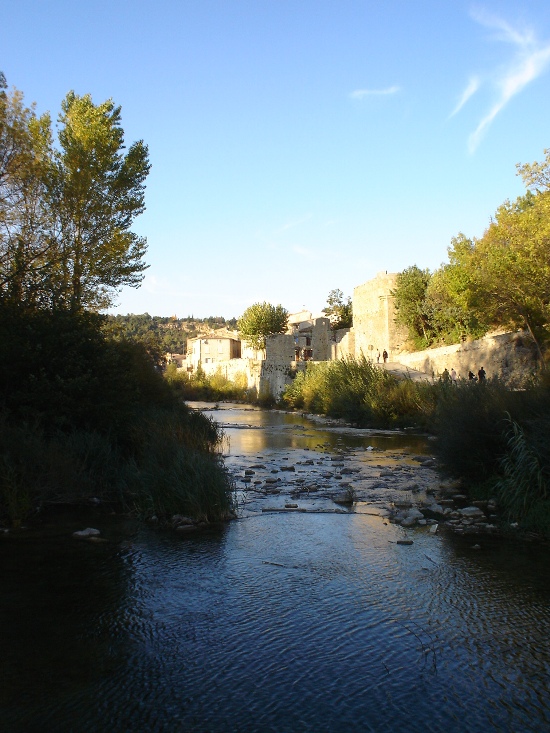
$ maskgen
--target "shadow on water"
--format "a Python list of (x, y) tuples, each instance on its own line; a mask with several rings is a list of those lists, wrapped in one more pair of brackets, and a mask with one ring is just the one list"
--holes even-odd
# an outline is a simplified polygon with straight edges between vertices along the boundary
[[(107, 542), (78, 542), (69, 535), (73, 527), (52, 527), (49, 535), (37, 541), (24, 531), (0, 538), (0, 626), (2, 637), (1, 729), (16, 733), (118, 731), (322, 731), (431, 732), (550, 731), (549, 673), (550, 591), (547, 548), (483, 539), (476, 550), (472, 539), (433, 535), (421, 529), (406, 530), (413, 546), (395, 544), (405, 531), (380, 517), (362, 514), (262, 514), (240, 519), (215, 532), (190, 538), (157, 531), (113, 517), (95, 518)], [(308, 426), (319, 445), (325, 443), (324, 431)]]

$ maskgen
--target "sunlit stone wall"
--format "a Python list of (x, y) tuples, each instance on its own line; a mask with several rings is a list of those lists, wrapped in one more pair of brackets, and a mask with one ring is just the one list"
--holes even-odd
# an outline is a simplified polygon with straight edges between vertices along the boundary
[(395, 311), (395, 304), (391, 292), (396, 286), (397, 274), (381, 272), (373, 279), (358, 286), (354, 289), (352, 302), (353, 306), (353, 326), (355, 334), (355, 356), (359, 357), (361, 353), (375, 362), (378, 349), (382, 353), (385, 349), (389, 354), (389, 361), (395, 360), (395, 356), (402, 350), (407, 338), (407, 331), (403, 327), (399, 327), (394, 323)]

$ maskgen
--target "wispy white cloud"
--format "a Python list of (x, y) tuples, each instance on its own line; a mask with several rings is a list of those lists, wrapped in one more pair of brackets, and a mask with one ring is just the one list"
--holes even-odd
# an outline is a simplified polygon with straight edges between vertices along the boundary
[(350, 93), (350, 97), (354, 99), (362, 99), (368, 96), (384, 96), (396, 94), (400, 91), (400, 87), (395, 85), (384, 89), (359, 89), (354, 91)]
[(300, 245), (294, 245), (292, 248), (293, 252), (308, 260), (313, 261), (319, 259), (319, 253), (314, 250), (304, 247)]
[[(511, 45), (514, 49), (513, 57), (506, 67), (495, 70), (487, 79), (496, 92), (497, 98), (487, 114), (482, 118), (477, 127), (469, 137), (468, 146), (470, 152), (474, 152), (492, 122), (514, 96), (521, 92), (526, 86), (546, 71), (550, 63), (550, 42), (540, 42), (531, 28), (515, 28), (506, 21), (479, 8), (475, 8), (471, 14), (476, 22), (494, 31), (494, 39)], [(458, 113), (471, 96), (479, 89), (481, 83), (478, 77), (474, 77), (469, 83), (452, 113), (451, 117)]]
[(457, 114), (462, 108), (470, 98), (479, 89), (480, 85), (480, 81), (479, 77), (475, 76), (470, 79), (459, 100), (455, 108), (450, 115), (450, 118)]
[(311, 220), (313, 214), (309, 213), (303, 216), (296, 219), (293, 219), (287, 222), (278, 229), (276, 230), (275, 234), (279, 234), (299, 226)]

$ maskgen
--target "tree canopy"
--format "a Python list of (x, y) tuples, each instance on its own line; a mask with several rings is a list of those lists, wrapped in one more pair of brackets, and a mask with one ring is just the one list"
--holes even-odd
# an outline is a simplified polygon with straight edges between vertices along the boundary
[(0, 299), (29, 306), (71, 310), (100, 309), (110, 305), (116, 292), (124, 285), (138, 286), (143, 277), (146, 240), (131, 231), (132, 222), (144, 209), (145, 180), (150, 168), (147, 148), (142, 141), (132, 144), (125, 152), (124, 133), (121, 124), (121, 110), (111, 100), (95, 105), (90, 95), (79, 96), (71, 91), (63, 100), (59, 117), (58, 141), (54, 146), (51, 121), (48, 113), (37, 118), (34, 106), (25, 106), (22, 92), (15, 90), (0, 95)]
[(282, 333), (286, 332), (288, 321), (288, 311), (280, 305), (274, 306), (266, 302), (261, 303), (256, 303), (247, 308), (237, 322), (237, 327), (241, 337), (245, 341), (254, 348), (258, 349), (264, 349), (266, 344), (266, 338), (271, 335)]
[(353, 320), (352, 301), (349, 295), (346, 300), (342, 291), (338, 289), (332, 289), (327, 297), (327, 305), (322, 312), (329, 318), (332, 330), (336, 330), (344, 328), (351, 328), (353, 324)]
[(523, 328), (529, 333), (541, 356), (550, 342), (550, 148), (542, 162), (516, 166), (529, 190), (513, 202), (506, 201), (497, 210), (482, 237), (471, 239), (462, 234), (454, 238), (448, 250), (449, 261), (433, 273), (413, 266), (400, 273), (394, 293), (397, 311), (396, 322), (408, 326), (411, 339), (419, 346), (455, 342), (467, 336), (479, 337), (491, 327), (510, 328)]
[(396, 313), (395, 322), (408, 328), (410, 337), (414, 339), (419, 337), (427, 344), (430, 339), (431, 326), (426, 306), (426, 295), (431, 276), (429, 270), (423, 270), (414, 265), (398, 274), (396, 287), (393, 293), (395, 300)]

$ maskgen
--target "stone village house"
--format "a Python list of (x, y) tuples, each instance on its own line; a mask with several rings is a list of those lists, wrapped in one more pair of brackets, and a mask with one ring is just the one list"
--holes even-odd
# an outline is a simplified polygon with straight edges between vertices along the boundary
[(393, 368), (398, 367), (400, 372), (413, 376), (427, 378), (437, 377), (446, 369), (455, 368), (460, 377), (466, 377), (470, 369), (477, 371), (482, 364), (489, 375), (496, 375), (508, 383), (513, 383), (533, 371), (533, 350), (522, 333), (501, 333), (489, 335), (477, 341), (409, 353), (406, 349), (407, 330), (395, 324), (395, 307), (392, 292), (396, 286), (397, 274), (384, 272), (354, 289), (352, 300), (353, 314), (353, 328), (331, 331), (329, 318), (315, 317), (308, 311), (289, 315), (288, 332), (267, 338), (265, 353), (251, 348), (239, 339), (237, 332), (222, 329), (188, 341), (184, 368), (191, 374), (200, 366), (206, 374), (220, 373), (227, 378), (245, 377), (248, 388), (256, 390), (257, 394), (270, 394), (277, 398), (298, 371), (306, 368), (308, 362), (318, 362), (363, 355), (377, 364), (377, 353), (386, 350), (389, 355), (389, 363), (380, 367)]

